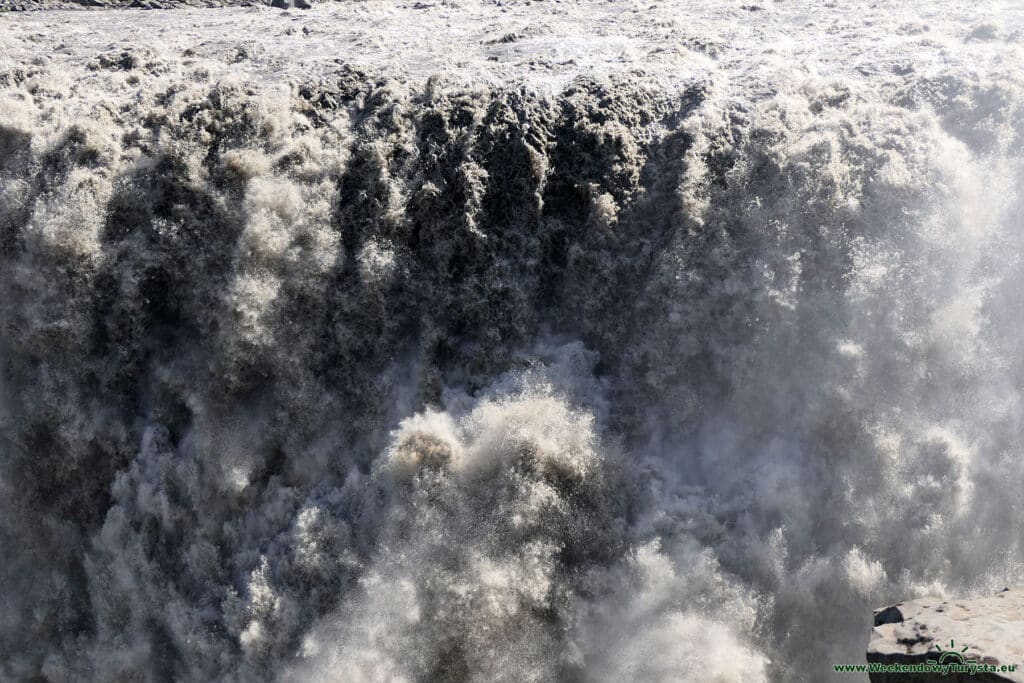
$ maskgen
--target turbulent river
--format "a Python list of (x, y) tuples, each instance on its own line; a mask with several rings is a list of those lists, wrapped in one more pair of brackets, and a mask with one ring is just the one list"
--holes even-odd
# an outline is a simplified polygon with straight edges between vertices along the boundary
[[(925, 22), (912, 7), (830, 11), (860, 32), (846, 48), (823, 14), (798, 51), (781, 38), (798, 21), (782, 1), (733, 10), (749, 23), (744, 47), (700, 24), (685, 42), (685, 74), (652, 52), (651, 73), (550, 60), (538, 78), (499, 72), (500, 60), (534, 35), (509, 33), (475, 50), (499, 50), (490, 78), (397, 76), (396, 65), (341, 60), (306, 74), (238, 76), (263, 56), (252, 44), (208, 54), (141, 40), (117, 49), (75, 43), (72, 17), (63, 28), (3, 17), (0, 48), (0, 679), (12, 681), (828, 681), (833, 663), (862, 662), (873, 607), (921, 594), (970, 595), (1024, 580), (1024, 198), (1024, 34), (1019, 13), (977, 17), (952, 2)], [(53, 53), (21, 54), (34, 30)], [(136, 13), (142, 22), (175, 24), (174, 13)], [(207, 11), (219, 17), (275, 16), (238, 9)], [(829, 69), (808, 63), (829, 51)]]

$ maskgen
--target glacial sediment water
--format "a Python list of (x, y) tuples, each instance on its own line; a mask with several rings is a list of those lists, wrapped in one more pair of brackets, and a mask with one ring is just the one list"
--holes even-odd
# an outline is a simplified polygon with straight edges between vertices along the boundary
[[(457, 26), (452, 65), (439, 64), (440, 15), (458, 23), (459, 6), (408, 10), (408, 43), (373, 2), (317, 9), (305, 19), (243, 9), (120, 15), (108, 42), (99, 12), (0, 19), (0, 680), (675, 681), (829, 680), (832, 663), (862, 662), (873, 606), (915, 595), (984, 593), (1024, 579), (1024, 414), (1023, 35), (1018, 14), (995, 2), (925, 11), (910, 4), (815, 8), (788, 1), (728, 10), (749, 24), (731, 29), (710, 10), (669, 3), (636, 21), (596, 3), (523, 8), (505, 26), (493, 4), (462, 4), (480, 26)], [(303, 31), (275, 34), (287, 20), (367, 46), (347, 52), (312, 32), (305, 44), (338, 50), (306, 71), (282, 65)], [(201, 23), (247, 27), (239, 45)], [(29, 56), (33, 40), (53, 49)]]

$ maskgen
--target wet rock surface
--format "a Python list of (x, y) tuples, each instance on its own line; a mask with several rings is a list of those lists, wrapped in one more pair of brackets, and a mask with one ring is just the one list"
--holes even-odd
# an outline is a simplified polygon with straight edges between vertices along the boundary
[(867, 661), (887, 664), (964, 663), (974, 662), (997, 667), (1017, 665), (1016, 671), (983, 672), (954, 675), (931, 674), (871, 673), (870, 681), (1024, 681), (1024, 673), (1020, 666), (1024, 661), (1024, 587), (1006, 588), (993, 596), (962, 600), (954, 599), (924, 598), (885, 607), (875, 611), (873, 627), (867, 653)]

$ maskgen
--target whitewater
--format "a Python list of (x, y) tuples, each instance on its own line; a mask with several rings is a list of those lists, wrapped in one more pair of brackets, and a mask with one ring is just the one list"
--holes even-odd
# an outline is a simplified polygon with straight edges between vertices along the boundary
[(919, 596), (981, 596), (1024, 581), (1024, 5), (1018, 2), (742, 0), (633, 2), (337, 2), (286, 14), (266, 7), (0, 13), (0, 681), (844, 681), (831, 665), (863, 662), (874, 607)]

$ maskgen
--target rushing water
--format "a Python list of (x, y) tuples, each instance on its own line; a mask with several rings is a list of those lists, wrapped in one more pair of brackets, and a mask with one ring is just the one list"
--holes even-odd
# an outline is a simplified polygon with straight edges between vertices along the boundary
[[(1023, 87), (1020, 32), (985, 24), (966, 34), (956, 60), (916, 69), (923, 53), (878, 56), (876, 67), (835, 74), (748, 71), (746, 79), (688, 77), (669, 89), (626, 74), (574, 78), (556, 90), (446, 84), (442, 78), (400, 84), (346, 67), (293, 88), (169, 75), (165, 61), (143, 51), (106, 55), (89, 67), (128, 88), (84, 107), (56, 65), (8, 62), (0, 87), (0, 680), (22, 680), (651, 681), (826, 680), (833, 663), (862, 662), (872, 607), (924, 593), (969, 594), (1024, 580), (1024, 383)], [(911, 21), (901, 36), (927, 32)]]

